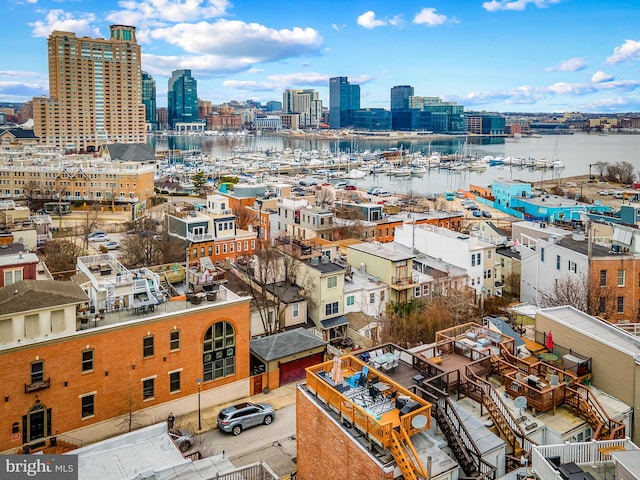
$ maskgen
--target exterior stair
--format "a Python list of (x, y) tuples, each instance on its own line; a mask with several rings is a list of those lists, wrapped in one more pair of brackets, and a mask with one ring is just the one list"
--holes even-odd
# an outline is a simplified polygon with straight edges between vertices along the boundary
[(418, 456), (412, 444), (408, 435), (401, 425), (398, 430), (392, 430), (392, 443), (389, 449), (397, 464), (400, 469), (405, 480), (417, 480), (427, 478), (427, 473)]
[(435, 406), (435, 417), (439, 427), (447, 439), (447, 442), (459, 464), (467, 477), (472, 478), (478, 477), (480, 474), (474, 460), (465, 447), (451, 420), (446, 413), (447, 409), (445, 403), (449, 402), (448, 398), (441, 398)]

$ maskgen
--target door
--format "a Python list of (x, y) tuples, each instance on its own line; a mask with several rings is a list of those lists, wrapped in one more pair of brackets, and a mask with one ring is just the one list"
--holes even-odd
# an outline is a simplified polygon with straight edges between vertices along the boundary
[[(39, 439), (43, 439), (50, 435), (51, 426), (50, 425), (50, 409), (48, 410), (43, 404), (36, 404), (30, 409), (28, 413), (23, 419), (26, 424), (24, 430), (24, 443), (32, 443)], [(32, 448), (39, 446), (37, 445), (32, 445)]]
[(262, 374), (258, 374), (253, 377), (253, 393), (255, 394), (262, 393), (263, 389), (262, 384)]

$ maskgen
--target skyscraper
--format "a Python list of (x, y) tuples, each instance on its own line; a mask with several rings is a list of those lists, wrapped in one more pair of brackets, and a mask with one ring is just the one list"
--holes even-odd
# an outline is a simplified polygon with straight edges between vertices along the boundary
[(158, 126), (156, 111), (156, 83), (152, 76), (142, 70), (142, 100), (145, 107), (145, 119), (147, 123), (151, 125), (151, 130), (156, 130)]
[(45, 143), (63, 147), (70, 151), (96, 150), (99, 145), (112, 142), (133, 143), (145, 143), (145, 108), (142, 102), (141, 62), (141, 51), (135, 36), (135, 27), (122, 25), (110, 25), (110, 39), (79, 38), (72, 32), (54, 31), (48, 39), (49, 81), (50, 98), (38, 97), (33, 98), (34, 132)]
[(360, 85), (353, 85), (349, 83), (347, 77), (334, 77), (330, 79), (330, 102), (329, 120), (330, 128), (340, 128), (348, 126), (352, 124), (353, 115), (352, 111), (360, 109)]
[(409, 98), (414, 96), (414, 87), (407, 85), (403, 85), (399, 86), (395, 86), (391, 88), (391, 93), (390, 104), (391, 110), (407, 109), (410, 108)]
[(318, 128), (321, 122), (322, 116), (322, 102), (319, 98), (319, 93), (311, 89), (300, 90), (290, 89), (283, 92), (283, 102), (282, 107), (283, 113), (294, 113), (299, 115), (299, 125), (302, 127), (311, 127)]
[(171, 77), (168, 82), (168, 108), (169, 124), (171, 128), (175, 127), (176, 123), (192, 123), (198, 121), (197, 108), (197, 81), (192, 77), (190, 69), (174, 70)]

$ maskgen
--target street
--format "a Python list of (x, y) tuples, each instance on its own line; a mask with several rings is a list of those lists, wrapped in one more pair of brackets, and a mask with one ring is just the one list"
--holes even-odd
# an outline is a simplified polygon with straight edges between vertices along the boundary
[(295, 438), (296, 428), (296, 406), (293, 404), (277, 410), (276, 420), (270, 426), (263, 425), (248, 429), (237, 436), (215, 429), (194, 435), (191, 452), (199, 451), (203, 457), (225, 454), (236, 467), (264, 461), (281, 477), (296, 471), (296, 442)]

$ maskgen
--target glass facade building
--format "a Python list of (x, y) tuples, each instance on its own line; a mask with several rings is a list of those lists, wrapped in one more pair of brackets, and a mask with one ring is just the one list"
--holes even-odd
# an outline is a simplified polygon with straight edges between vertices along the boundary
[(178, 123), (192, 123), (198, 121), (197, 108), (197, 81), (192, 77), (190, 69), (172, 71), (171, 77), (168, 82), (168, 111), (169, 123), (172, 129)]
[(329, 122), (330, 128), (343, 128), (353, 125), (353, 112), (360, 109), (360, 85), (353, 85), (349, 83), (347, 77), (334, 77), (330, 79), (330, 101)]
[(353, 128), (360, 130), (367, 130), (378, 131), (391, 130), (392, 126), (392, 117), (390, 111), (380, 108), (371, 108), (369, 109), (365, 109), (355, 110), (353, 113)]
[(390, 104), (391, 110), (405, 110), (410, 108), (410, 104), (409, 99), (414, 96), (414, 87), (407, 85), (403, 85), (399, 86), (395, 86), (391, 88)]
[(156, 130), (158, 126), (156, 111), (156, 83), (152, 76), (146, 72), (142, 71), (142, 101), (145, 107), (145, 119), (147, 123), (151, 125), (151, 130)]

